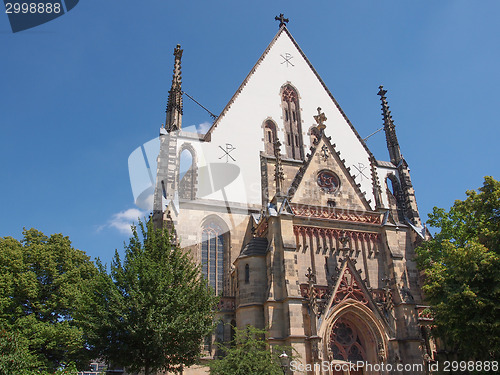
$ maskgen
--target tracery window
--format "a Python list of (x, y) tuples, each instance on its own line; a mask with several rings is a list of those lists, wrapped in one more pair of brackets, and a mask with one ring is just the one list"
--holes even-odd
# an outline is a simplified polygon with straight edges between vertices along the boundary
[(304, 158), (302, 132), (299, 101), (297, 91), (290, 85), (286, 85), (282, 91), (282, 106), (286, 137), (285, 142), (287, 156), (293, 159), (298, 159), (303, 160)]
[(179, 157), (179, 165), (178, 176), (179, 186), (178, 190), (179, 198), (184, 199), (190, 200), (194, 200), (196, 194), (195, 190), (195, 186), (197, 171), (196, 163), (195, 158), (195, 152), (191, 145), (183, 145), (180, 152)]
[(202, 265), (202, 272), (207, 277), (209, 284), (215, 291), (217, 295), (222, 294), (223, 290), (224, 253), (224, 238), (222, 229), (216, 222), (210, 222), (203, 226), (202, 235), (201, 257)]
[(398, 218), (400, 222), (405, 222), (405, 217), (404, 213), (405, 209), (404, 199), (400, 185), (398, 180), (395, 175), (391, 173), (386, 177), (387, 195), (389, 202), (389, 206), (393, 212), (393, 216)]
[(270, 120), (265, 121), (264, 130), (265, 153), (268, 155), (273, 155), (274, 153), (274, 142), (276, 141), (277, 137), (276, 126), (274, 122)]
[(330, 337), (330, 349), (334, 360), (348, 361), (354, 363), (367, 360), (363, 347), (363, 343), (356, 327), (352, 323), (341, 318), (338, 319), (333, 328)]

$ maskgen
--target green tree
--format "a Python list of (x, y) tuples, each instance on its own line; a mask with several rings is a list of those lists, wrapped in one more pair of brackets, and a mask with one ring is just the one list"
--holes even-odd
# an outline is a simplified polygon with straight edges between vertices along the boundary
[(246, 375), (253, 374), (282, 375), (283, 371), (281, 367), (279, 356), (284, 351), (293, 358), (290, 347), (277, 346), (271, 351), (265, 340), (265, 330), (258, 329), (252, 326), (249, 326), (245, 329), (240, 330), (235, 328), (235, 338), (233, 343), (229, 346), (219, 345), (224, 354), (222, 358), (210, 362), (209, 364), (212, 375)]
[(36, 360), (29, 351), (27, 340), (15, 333), (9, 333), (5, 330), (0, 330), (0, 375), (10, 375), (14, 374), (21, 375), (29, 375), (33, 369), (33, 364)]
[(476, 191), (467, 191), (467, 199), (463, 201), (457, 200), (448, 212), (440, 208), (434, 208), (433, 213), (429, 215), (429, 224), (441, 230), (433, 239), (424, 243), (417, 251), (417, 260), (419, 267), (425, 274), (425, 282), (423, 289), (432, 311), (435, 325), (434, 334), (442, 339), (455, 353), (459, 359), (488, 360), (500, 358), (500, 183), (491, 177), (485, 177), (484, 185)]
[(125, 250), (124, 260), (121, 261), (117, 251), (108, 276), (104, 267), (100, 265), (100, 281), (93, 300), (95, 305), (89, 313), (89, 342), (93, 344), (98, 353), (115, 365), (125, 367), (131, 371), (143, 371), (146, 375), (153, 374), (161, 370), (180, 372), (184, 366), (189, 366), (195, 363), (200, 356), (203, 338), (212, 332), (215, 310), (218, 300), (202, 275), (201, 270), (188, 253), (172, 243), (172, 239), (167, 230), (155, 229), (151, 221), (146, 224), (139, 222), (138, 229), (133, 227), (133, 234)]
[(0, 327), (9, 333), (10, 337), (19, 337), (20, 342), (26, 342), (33, 359), (31, 365), (36, 368), (54, 371), (69, 362), (76, 362), (82, 365), (88, 363), (90, 352), (86, 349), (84, 336), (77, 317), (80, 305), (91, 281), (97, 274), (97, 269), (85, 253), (72, 247), (69, 239), (57, 233), (48, 237), (35, 229), (23, 230), (23, 239), (19, 241), (10, 237), (0, 238)]

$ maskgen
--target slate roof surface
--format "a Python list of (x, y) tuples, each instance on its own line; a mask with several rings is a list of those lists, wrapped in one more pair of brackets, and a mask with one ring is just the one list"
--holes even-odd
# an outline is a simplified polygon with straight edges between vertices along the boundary
[(254, 237), (247, 243), (243, 249), (240, 254), (240, 257), (247, 256), (254, 256), (265, 255), (267, 251), (268, 245), (268, 240), (265, 238)]

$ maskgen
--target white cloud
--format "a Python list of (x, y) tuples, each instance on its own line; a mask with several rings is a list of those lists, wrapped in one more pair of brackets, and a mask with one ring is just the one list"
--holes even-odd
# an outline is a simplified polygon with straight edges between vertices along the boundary
[(206, 133), (210, 128), (213, 125), (209, 122), (204, 122), (198, 125), (197, 126), (197, 131), (202, 134), (206, 134)]
[(131, 224), (137, 224), (138, 220), (143, 218), (145, 216), (146, 212), (135, 208), (131, 208), (114, 214), (107, 224), (99, 227), (98, 232), (106, 227), (116, 228), (120, 232), (124, 234), (131, 234)]
[(212, 123), (208, 122), (204, 122), (197, 125), (195, 125), (183, 126), (182, 130), (188, 132), (190, 132), (204, 134), (209, 130), (212, 125)]

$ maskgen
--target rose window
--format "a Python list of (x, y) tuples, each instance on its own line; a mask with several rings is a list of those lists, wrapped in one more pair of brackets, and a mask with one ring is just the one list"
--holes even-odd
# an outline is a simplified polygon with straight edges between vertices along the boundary
[(340, 185), (340, 181), (338, 177), (335, 173), (332, 172), (327, 170), (322, 170), (324, 171), (319, 172), (317, 179), (318, 186), (324, 191), (327, 193), (333, 193), (338, 189)]

